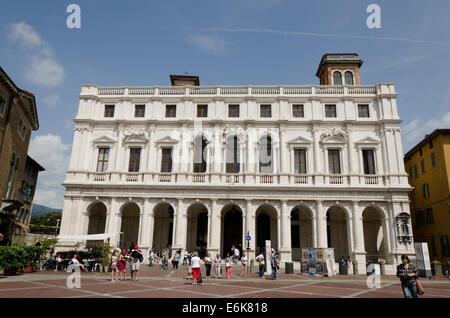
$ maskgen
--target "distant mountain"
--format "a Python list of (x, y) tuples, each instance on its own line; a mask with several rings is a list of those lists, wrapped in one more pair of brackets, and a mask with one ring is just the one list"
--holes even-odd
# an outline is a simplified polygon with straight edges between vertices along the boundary
[(62, 209), (59, 209), (47, 207), (42, 205), (34, 204), (33, 204), (31, 217), (36, 217), (48, 214), (54, 212), (62, 212)]

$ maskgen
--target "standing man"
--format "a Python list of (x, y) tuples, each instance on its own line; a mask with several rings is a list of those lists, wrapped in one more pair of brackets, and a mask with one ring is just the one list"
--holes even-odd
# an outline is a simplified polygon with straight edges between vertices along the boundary
[(138, 277), (140, 261), (141, 263), (143, 259), (143, 255), (142, 252), (138, 249), (138, 245), (137, 244), (133, 250), (132, 249), (131, 255), (132, 275), (131, 279), (134, 281), (137, 281)]
[(238, 260), (239, 262), (240, 256), (240, 252), (238, 248), (235, 248), (234, 252), (234, 256), (235, 262), (236, 264)]
[(272, 264), (272, 280), (278, 280), (277, 275), (279, 267), (278, 255), (280, 254), (276, 253), (272, 255), (271, 266)]

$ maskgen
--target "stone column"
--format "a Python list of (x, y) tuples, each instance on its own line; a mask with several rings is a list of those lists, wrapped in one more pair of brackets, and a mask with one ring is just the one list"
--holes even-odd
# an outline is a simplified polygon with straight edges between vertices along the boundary
[(154, 172), (158, 170), (154, 170), (155, 164), (157, 160), (155, 155), (157, 154), (157, 149), (155, 145), (155, 129), (153, 125), (150, 128), (149, 132), (148, 151), (147, 163), (146, 170), (149, 172)]
[(149, 250), (153, 248), (154, 227), (155, 220), (155, 216), (154, 211), (155, 203), (153, 203), (152, 202), (151, 207), (148, 212), (148, 226), (149, 230), (148, 237), (148, 242)]
[(60, 235), (62, 236), (72, 234), (70, 233), (71, 225), (71, 218), (75, 212), (72, 208), (72, 197), (68, 196), (64, 196), (64, 204), (60, 228)]
[(282, 262), (291, 261), (291, 252), (290, 254), (291, 246), (291, 237), (290, 216), (287, 207), (287, 201), (282, 200), (284, 201), (281, 201), (281, 242), (280, 247), (281, 259), (284, 261)]
[(81, 138), (81, 131), (79, 128), (75, 128), (74, 131), (74, 137), (73, 142), (72, 153), (70, 161), (69, 170), (75, 170), (79, 168), (79, 159), (80, 153), (84, 153), (83, 152), (80, 146)]
[(174, 248), (180, 249), (182, 250), (186, 248), (187, 232), (186, 225), (187, 219), (187, 215), (184, 209), (183, 199), (178, 199), (177, 213), (176, 232), (176, 239)]
[[(359, 180), (359, 176), (356, 176), (357, 172), (355, 168), (356, 168), (354, 154), (354, 148), (352, 132), (352, 128), (351, 124), (347, 124), (347, 138), (348, 158), (349, 167), (350, 181), (350, 185), (357, 184)], [(356, 152), (358, 158), (359, 155), (357, 151), (357, 153)]]
[(288, 168), (288, 163), (289, 153), (286, 149), (285, 141), (286, 129), (285, 124), (281, 124), (283, 125), (280, 125), (280, 141), (279, 146), (280, 168), (280, 174), (281, 172), (280, 183), (283, 184), (287, 184), (289, 183), (288, 172), (289, 166)]
[(148, 235), (149, 231), (149, 215), (151, 211), (151, 207), (150, 202), (148, 198), (147, 197), (144, 201), (142, 215), (141, 220), (142, 224), (140, 226), (141, 230), (140, 231), (139, 240), (139, 244), (143, 249), (147, 249), (150, 248), (149, 243), (150, 239)]
[(327, 227), (326, 214), (324, 211), (323, 207), (323, 203), (322, 201), (318, 201), (316, 202), (317, 206), (317, 217), (316, 221), (317, 225), (317, 247), (320, 248), (326, 248), (328, 247), (327, 240)]
[(321, 168), (320, 148), (319, 139), (319, 133), (320, 133), (318, 129), (314, 128), (313, 131), (313, 137), (314, 157), (314, 175), (315, 173), (314, 179), (314, 183), (318, 185), (319, 184), (323, 184), (323, 177), (317, 175), (322, 173)]
[(358, 201), (353, 201), (353, 236), (354, 240), (353, 259), (355, 270), (355, 274), (366, 274), (366, 256), (364, 244), (363, 221), (362, 215), (359, 210), (359, 206)]
[(118, 128), (118, 142), (116, 151), (115, 162), (115, 170), (118, 171), (122, 172), (123, 170), (122, 164), (123, 160), (124, 153), (123, 142), (123, 126), (120, 124)]
[(220, 210), (218, 209), (217, 200), (213, 199), (211, 202), (211, 216), (208, 220), (210, 224), (210, 229), (208, 232), (209, 239), (208, 244), (208, 250), (211, 254), (211, 256), (215, 256), (215, 254), (220, 252), (221, 227), (221, 219)]
[(250, 255), (247, 255), (248, 259), (254, 258), (256, 257), (255, 253), (258, 251), (255, 251), (256, 246), (256, 242), (255, 221), (255, 215), (253, 210), (252, 201), (247, 199), (246, 204), (246, 231), (245, 233), (250, 235), (251, 238), (250, 243)]

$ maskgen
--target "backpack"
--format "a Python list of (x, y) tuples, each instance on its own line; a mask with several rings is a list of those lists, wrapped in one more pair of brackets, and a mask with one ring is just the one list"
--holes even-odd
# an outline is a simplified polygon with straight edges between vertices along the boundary
[(143, 262), (143, 258), (144, 259), (142, 255), (140, 253), (139, 257), (139, 261), (142, 262)]

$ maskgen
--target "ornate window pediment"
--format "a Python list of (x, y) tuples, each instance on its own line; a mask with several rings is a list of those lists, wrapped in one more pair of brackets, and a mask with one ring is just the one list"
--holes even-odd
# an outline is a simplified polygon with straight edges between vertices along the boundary
[(347, 141), (347, 133), (343, 130), (338, 129), (334, 128), (334, 129), (326, 131), (320, 136), (320, 139), (321, 143), (326, 144), (345, 144)]
[(359, 140), (360, 141), (355, 142), (356, 145), (361, 147), (362, 146), (371, 146), (375, 147), (379, 145), (380, 143), (379, 141), (373, 138), (369, 137), (365, 137)]
[(308, 146), (312, 144), (313, 143), (309, 140), (300, 136), (297, 137), (287, 142), (291, 146), (300, 146), (300, 145), (304, 146)]
[(126, 129), (123, 131), (124, 139), (124, 143), (130, 143), (137, 144), (142, 143), (146, 144), (148, 140), (146, 136), (145, 131), (141, 128), (129, 128), (131, 129)]
[(111, 137), (106, 135), (103, 135), (99, 137), (93, 140), (92, 139), (92, 144), (95, 145), (102, 146), (100, 145), (105, 145), (112, 146), (115, 142), (116, 144), (117, 140)]
[(175, 139), (170, 136), (166, 136), (157, 140), (156, 143), (158, 146), (159, 147), (163, 147), (168, 146), (172, 147), (178, 143), (179, 141)]

